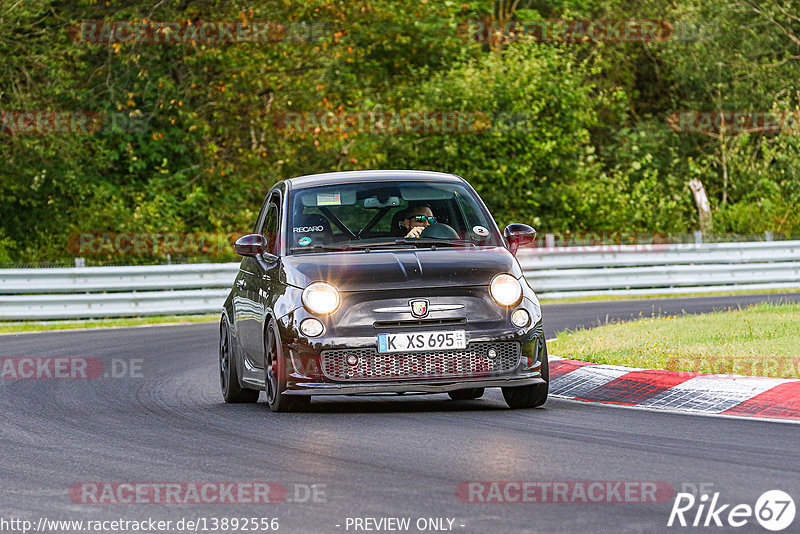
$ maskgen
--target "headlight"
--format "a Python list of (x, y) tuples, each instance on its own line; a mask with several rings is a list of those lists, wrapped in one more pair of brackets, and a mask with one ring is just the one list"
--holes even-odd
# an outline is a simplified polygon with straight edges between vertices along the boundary
[(340, 302), (340, 296), (338, 291), (333, 285), (323, 282), (314, 282), (305, 288), (302, 294), (302, 301), (304, 305), (310, 312), (321, 315), (327, 315), (333, 313), (338, 309)]
[(522, 328), (528, 325), (530, 321), (530, 317), (526, 310), (522, 309), (517, 309), (519, 310), (514, 311), (511, 317), (511, 321), (516, 327)]
[(318, 319), (314, 318), (305, 318), (300, 324), (300, 330), (302, 334), (308, 337), (316, 337), (322, 334), (324, 330), (324, 326)]
[(508, 274), (501, 274), (494, 277), (490, 286), (490, 293), (496, 302), (502, 306), (512, 306), (518, 303), (522, 295), (522, 288), (518, 280)]

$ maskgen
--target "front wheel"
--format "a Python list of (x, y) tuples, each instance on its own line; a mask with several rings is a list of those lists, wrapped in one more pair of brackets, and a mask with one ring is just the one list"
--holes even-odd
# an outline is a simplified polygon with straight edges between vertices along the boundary
[(534, 408), (542, 405), (546, 402), (548, 395), (548, 384), (536, 384), (527, 386), (507, 387), (502, 388), (503, 397), (510, 408), (515, 409)]
[(219, 361), (220, 383), (223, 396), (226, 403), (254, 403), (258, 401), (260, 391), (242, 388), (239, 382), (238, 370), (233, 354), (231, 333), (227, 318), (223, 317), (220, 326)]
[(274, 321), (271, 320), (267, 327), (265, 343), (265, 354), (266, 358), (265, 381), (267, 401), (270, 408), (273, 412), (288, 412), (306, 410), (310, 404), (311, 396), (296, 396), (286, 395), (286, 362), (283, 355), (280, 334)]
[(503, 387), (502, 390), (503, 397), (510, 408), (515, 409), (534, 408), (544, 405), (548, 397), (549, 389), (549, 364), (546, 344), (542, 340), (541, 353), (541, 375), (546, 383), (526, 386), (512, 387)]

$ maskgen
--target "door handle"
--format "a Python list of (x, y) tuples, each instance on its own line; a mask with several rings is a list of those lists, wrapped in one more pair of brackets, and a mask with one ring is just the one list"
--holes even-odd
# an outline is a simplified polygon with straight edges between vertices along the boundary
[(236, 284), (240, 290), (245, 288), (246, 284), (246, 282), (244, 279), (241, 279), (237, 280)]

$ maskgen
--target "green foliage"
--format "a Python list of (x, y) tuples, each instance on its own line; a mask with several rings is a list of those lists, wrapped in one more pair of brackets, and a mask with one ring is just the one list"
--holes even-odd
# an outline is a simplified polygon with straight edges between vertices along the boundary
[[(702, 179), (711, 200), (715, 233), (800, 232), (800, 142), (797, 135), (750, 133), (721, 136), (672, 132), (666, 118), (677, 110), (800, 110), (800, 31), (792, 14), (800, 13), (798, 0), (732, 3), (718, 0), (636, 2), (632, 0), (531, 0), (521, 2), (513, 18), (528, 21), (545, 19), (668, 20), (676, 35), (666, 42), (507, 43), (499, 48), (467, 40), (459, 30), (469, 20), (486, 20), (497, 12), (485, 1), (352, 0), (162, 3), (34, 0), (0, 4), (0, 111), (86, 111), (123, 119), (96, 132), (63, 134), (0, 133), (0, 261), (70, 261), (67, 239), (76, 232), (243, 232), (251, 227), (266, 191), (276, 180), (307, 173), (366, 168), (422, 168), (460, 173), (477, 188), (500, 223), (529, 222), (544, 230), (630, 230), (684, 234), (697, 228), (697, 214), (687, 183), (692, 177)], [(315, 38), (266, 43), (89, 43), (73, 40), (68, 29), (83, 20), (142, 21), (276, 21), (288, 24), (316, 23)], [(288, 111), (371, 111), (478, 111), (493, 117), (524, 119), (517, 128), (453, 134), (353, 134), (314, 132), (291, 136), (275, 127), (277, 117)]]
[(14, 245), (13, 241), (9, 238), (5, 237), (4, 236), (2, 229), (0, 229), (0, 264), (5, 263), (11, 263), (11, 257), (10, 252)]
[(435, 75), (402, 97), (402, 107), (421, 110), (441, 110), (465, 112), (481, 111), (487, 114), (492, 126), (487, 132), (437, 134), (414, 138), (407, 136), (387, 136), (378, 150), (386, 154), (385, 161), (389, 166), (402, 168), (417, 167), (453, 172), (467, 178), (492, 208), (496, 218), (502, 222), (525, 221), (537, 224), (546, 222), (548, 228), (565, 229), (577, 224), (569, 205), (581, 202), (575, 195), (574, 184), (594, 179), (602, 169), (595, 161), (588, 128), (595, 125), (597, 110), (604, 100), (593, 95), (593, 86), (589, 79), (593, 71), (592, 66), (576, 58), (574, 51), (521, 42), (508, 48), (504, 54), (484, 54), (471, 61)]

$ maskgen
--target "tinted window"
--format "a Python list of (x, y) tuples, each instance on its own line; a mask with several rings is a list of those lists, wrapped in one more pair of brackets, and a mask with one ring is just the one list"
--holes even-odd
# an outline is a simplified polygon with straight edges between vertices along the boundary
[[(340, 184), (292, 190), (289, 201), (290, 207), (288, 247), (296, 250), (317, 245), (356, 245), (374, 243), (393, 243), (395, 239), (408, 238), (411, 227), (423, 225), (426, 230), (424, 234), (411, 236), (452, 241), (463, 241), (480, 246), (499, 246), (502, 242), (489, 216), (469, 189), (458, 183), (406, 181), (383, 181), (376, 183)], [(437, 228), (426, 229), (435, 224)]]
[(278, 252), (277, 242), (279, 230), (279, 210), (276, 204), (271, 200), (268, 206), (265, 218), (260, 233), (267, 238), (268, 246), (268, 250), (275, 254), (279, 253)]

